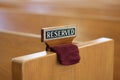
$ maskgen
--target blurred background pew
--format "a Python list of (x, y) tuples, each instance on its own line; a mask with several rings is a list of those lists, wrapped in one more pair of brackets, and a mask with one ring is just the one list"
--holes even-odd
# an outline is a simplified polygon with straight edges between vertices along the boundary
[[(69, 25), (73, 24), (77, 25), (78, 35), (76, 39), (77, 40), (81, 41), (85, 41), (95, 39), (101, 37), (106, 37), (113, 38), (115, 41), (115, 53), (114, 80), (120, 80), (120, 56), (119, 52), (120, 48), (120, 36), (119, 38), (120, 32), (120, 1), (118, 0), (86, 0), (82, 1), (78, 0), (73, 0), (75, 1), (69, 0), (64, 1), (62, 0), (24, 0), (20, 1), (10, 0), (1, 0), (0, 3), (0, 30), (7, 31), (13, 31), (18, 32), (31, 33), (40, 35), (40, 31), (42, 27), (57, 26), (65, 25)], [(0, 42), (2, 43), (3, 41), (1, 38)], [(1, 48), (0, 52), (2, 50)]]

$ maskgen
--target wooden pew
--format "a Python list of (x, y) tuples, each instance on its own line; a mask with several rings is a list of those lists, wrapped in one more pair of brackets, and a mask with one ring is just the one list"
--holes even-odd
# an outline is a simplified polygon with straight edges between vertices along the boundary
[(45, 49), (45, 45), (41, 43), (40, 44), (40, 39), (36, 37), (32, 37), (27, 34), (28, 35), (23, 36), (21, 36), (25, 34), (20, 35), (16, 33), (17, 34), (12, 34), (8, 33), (10, 34), (4, 32), (0, 32), (0, 80), (12, 80), (11, 63), (11, 59), (14, 57), (22, 56), (25, 55), (37, 52), (39, 52)]
[[(30, 70), (31, 71), (34, 72), (32, 73), (38, 75), (37, 77), (38, 77), (37, 79), (34, 77), (31, 78), (32, 80), (39, 79), (39, 72), (37, 73), (36, 74), (36, 70), (41, 70), (40, 66), (50, 65), (46, 63), (47, 59), (47, 58), (51, 61), (50, 63), (55, 65), (51, 65), (57, 69), (54, 71), (58, 70), (57, 74), (61, 69), (66, 76), (69, 71), (64, 72), (63, 70), (68, 69), (71, 73), (71, 68), (73, 71), (73, 67), (77, 67), (77, 65), (69, 66), (70, 67), (66, 67), (59, 65), (56, 61), (56, 54), (54, 53), (48, 52), (47, 55), (42, 58), (41, 56), (41, 52), (39, 51), (44, 51), (45, 49), (45, 45), (42, 43), (40, 43), (40, 38), (39, 36), (35, 37), (37, 36), (30, 34), (24, 34), (16, 32), (0, 32), (0, 40), (1, 38), (0, 45), (1, 45), (0, 52), (1, 55), (0, 60), (0, 80), (24, 80), (20, 78), (25, 78), (25, 80), (27, 80), (27, 78), (32, 74), (28, 74)], [(108, 80), (112, 80), (113, 78), (113, 55), (114, 57), (113, 41), (112, 39), (104, 38), (100, 38), (102, 39), (92, 40), (94, 41), (83, 42), (75, 41), (74, 43), (78, 45), (80, 50), (82, 61), (78, 65), (82, 65), (81, 66), (80, 68), (74, 68), (77, 69), (81, 69), (79, 70), (75, 70), (77, 74), (80, 71), (80, 73), (83, 72), (85, 72), (81, 75), (79, 77), (78, 75), (76, 76), (76, 80), (79, 79), (88, 80), (88, 78), (94, 80), (98, 79), (98, 76), (100, 77), (99, 79)], [(19, 75), (19, 71), (21, 72), (21, 69), (22, 67), (19, 69), (18, 68), (16, 65), (17, 64), (22, 60), (23, 62), (27, 60), (27, 63), (29, 63), (32, 65), (36, 60), (42, 60), (43, 58), (43, 65), (39, 65), (35, 67), (30, 66), (32, 67), (29, 68), (33, 68), (33, 69), (29, 69), (27, 65), (26, 63), (26, 65), (24, 69), (26, 71), (24, 76), (22, 77), (20, 73)], [(63, 78), (61, 74), (61, 76), (59, 76), (58, 75), (55, 77), (49, 77), (52, 78), (57, 79), (57, 76), (60, 78), (66, 79), (69, 77), (63, 76)], [(48, 69), (46, 66), (43, 71), (42, 75), (47, 74), (46, 71), (44, 74), (44, 70)], [(73, 76), (72, 77), (70, 73), (71, 79), (69, 80), (74, 80)], [(46, 80), (48, 80), (48, 77), (44, 77), (44, 75), (42, 79), (46, 78)], [(12, 65), (11, 63), (11, 59), (13, 63)], [(24, 65), (20, 63), (20, 65), (23, 66)], [(31, 64), (31, 61), (33, 61), (33, 63)], [(39, 68), (35, 69), (34, 68), (38, 67)], [(96, 50), (94, 53), (93, 50)], [(19, 57), (19, 56), (23, 56), (24, 57)], [(86, 76), (84, 74), (86, 74), (87, 72), (87, 75)], [(35, 65), (37, 65), (36, 62), (35, 63)], [(86, 65), (86, 69), (84, 68)], [(35, 53), (38, 52), (40, 53)], [(48, 68), (51, 69), (50, 67)], [(13, 72), (13, 77), (12, 75)], [(95, 75), (96, 73), (96, 76), (93, 75)], [(48, 76), (50, 75), (45, 75)], [(88, 72), (89, 70), (89, 74)], [(91, 73), (92, 71), (92, 75)], [(85, 77), (87, 76), (89, 77)], [(27, 56), (24, 56), (25, 55)], [(14, 67), (11, 67), (12, 66)], [(96, 72), (97, 70), (97, 73)], [(51, 72), (50, 73), (51, 75)], [(105, 77), (102, 77), (103, 76)]]
[(24, 10), (25, 12), (28, 11), (33, 13), (46, 14), (51, 14), (51, 13), (55, 15), (62, 15), (60, 14), (67, 16), (74, 16), (84, 18), (92, 18), (93, 20), (93, 18), (97, 19), (95, 18), (106, 19), (119, 19), (120, 21), (119, 17), (120, 19), (120, 6), (119, 1), (113, 0), (109, 1), (93, 0), (85, 0), (87, 1), (81, 0), (82, 1), (76, 0), (65, 0), (67, 1), (59, 0), (49, 0), (51, 1), (47, 0), (43, 1), (43, 0), (42, 1), (36, 0), (38, 1), (30, 0), (17, 0), (19, 1), (12, 0), (8, 1), (10, 0), (2, 0), (4, 1), (0, 1), (0, 8), (11, 9), (9, 10), (13, 9), (18, 11), (19, 10)]
[(43, 15), (30, 13), (7, 11), (2, 12), (1, 10), (1, 14), (0, 18), (1, 20), (0, 29), (4, 30), (8, 30), (22, 32), (31, 33), (40, 34), (40, 30), (42, 27), (46, 27), (53, 26), (75, 24), (78, 26), (78, 34), (79, 34), (76, 39), (76, 40), (85, 41), (95, 39), (101, 37), (106, 37), (113, 38), (115, 41), (115, 70), (114, 72), (115, 80), (119, 80), (120, 78), (119, 76), (120, 72), (120, 68), (119, 70), (120, 64), (120, 57), (119, 53), (120, 45), (120, 36), (119, 38), (120, 32), (120, 21), (118, 20), (113, 20), (97, 19), (92, 19), (78, 18), (73, 16), (73, 17), (51, 15)]
[[(63, 6), (60, 5), (64, 3), (64, 1), (61, 2), (63, 3), (51, 2), (47, 1), (49, 2), (40, 3), (36, 2), (32, 3), (29, 2), (24, 5), (23, 4), (15, 9), (12, 10), (10, 9), (3, 10), (3, 8), (0, 12), (0, 29), (16, 31), (30, 33), (40, 34), (40, 31), (41, 27), (55, 26), (62, 25), (77, 24), (79, 33), (77, 33), (82, 35), (78, 36), (76, 40), (85, 41), (101, 37), (106, 36), (104, 37), (109, 37), (115, 39), (115, 75), (115, 80), (120, 80), (120, 76), (119, 78), (120, 72), (120, 68), (119, 70), (120, 64), (120, 57), (119, 53), (120, 45), (120, 40), (119, 36), (120, 34), (120, 30), (119, 26), (120, 26), (119, 14), (120, 14), (119, 2), (115, 1), (107, 2), (107, 0), (105, 4), (101, 4), (98, 2), (94, 2), (101, 5), (98, 6), (97, 9), (93, 7), (92, 9), (89, 5), (89, 7), (85, 8), (87, 4), (88, 3), (83, 3), (86, 4), (85, 6), (83, 6), (75, 5), (75, 2), (71, 4), (73, 4), (72, 8), (68, 5), (64, 4)], [(33, 11), (32, 6), (35, 7), (36, 5), (40, 8), (39, 9), (34, 9)], [(40, 7), (43, 7), (45, 8), (42, 13), (38, 11), (43, 9)], [(46, 6), (51, 8), (45, 9)], [(42, 4), (44, 5), (40, 6), (38, 6)], [(25, 8), (28, 7), (27, 9)], [(83, 4), (82, 2), (81, 4)], [(34, 26), (34, 30), (33, 28)]]
[[(57, 58), (56, 53), (50, 52), (41, 52), (34, 54), (27, 55), (25, 56), (17, 57), (12, 59), (12, 66), (13, 76), (13, 80), (113, 80), (113, 56), (114, 58), (113, 40), (106, 38), (102, 38), (88, 42), (78, 43), (76, 44), (78, 45), (81, 57), (81, 59), (80, 63), (72, 65), (67, 66), (59, 64), (57, 61)], [(42, 53), (44, 56), (41, 56)], [(44, 55), (45, 53), (46, 55)]]

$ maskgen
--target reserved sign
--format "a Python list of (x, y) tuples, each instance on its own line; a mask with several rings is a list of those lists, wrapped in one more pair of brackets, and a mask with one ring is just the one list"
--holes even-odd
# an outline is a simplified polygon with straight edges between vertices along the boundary
[(65, 27), (53, 27), (43, 28), (42, 31), (42, 41), (46, 41), (51, 40), (58, 39), (71, 37), (75, 37), (76, 35), (76, 27), (74, 26), (67, 26)]

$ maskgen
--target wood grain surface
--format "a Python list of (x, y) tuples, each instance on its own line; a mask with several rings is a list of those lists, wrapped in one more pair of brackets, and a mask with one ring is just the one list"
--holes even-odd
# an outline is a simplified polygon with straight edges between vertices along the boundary
[[(56, 54), (51, 52), (48, 52), (48, 55), (42, 57), (37, 54), (34, 54), (34, 56), (27, 55), (25, 56), (14, 58), (12, 60), (13, 80), (113, 80), (113, 67), (114, 49), (113, 40), (105, 38), (103, 38), (89, 42), (84, 43), (81, 45), (82, 44), (78, 44), (79, 49), (81, 57), (81, 59), (80, 63), (73, 65), (67, 66), (61, 65), (58, 63)], [(39, 56), (37, 57), (36, 59), (36, 56)], [(41, 54), (43, 53), (38, 53)]]
[(76, 40), (83, 41), (85, 41), (95, 39), (101, 37), (106, 37), (113, 38), (115, 41), (115, 70), (114, 74), (115, 80), (119, 80), (120, 78), (120, 60), (120, 56), (119, 52), (120, 48), (120, 36), (119, 38), (120, 32), (120, 21), (118, 20), (108, 20), (92, 19), (84, 19), (73, 17), (56, 16), (49, 15), (31, 14), (23, 13), (5, 12), (3, 11), (1, 15), (1, 21), (0, 28), (4, 30), (8, 30), (22, 32), (31, 33), (40, 34), (40, 31), (42, 27), (57, 26), (65, 25), (76, 24), (78, 28), (77, 27), (78, 33)]
[(24, 36), (16, 35), (11, 34), (3, 33), (0, 32), (0, 80), (12, 80), (11, 76), (12, 78), (11, 72), (12, 74), (11, 69), (11, 61), (13, 57), (16, 57), (24, 55), (31, 54), (37, 52), (41, 52), (39, 51), (45, 50), (45, 45), (41, 43), (40, 42), (40, 38), (28, 37)]
[(5, 30), (16, 31), (20, 32), (31, 33), (40, 34), (40, 31), (42, 27), (60, 26), (67, 25), (76, 24), (78, 27), (78, 35), (76, 39), (77, 40), (81, 41), (85, 41), (98, 38), (101, 37), (109, 37), (114, 39), (115, 41), (115, 53), (114, 76), (114, 80), (120, 80), (120, 56), (119, 52), (120, 48), (120, 36), (119, 38), (120, 32), (120, 1), (118, 0), (88, 0), (84, 0), (78, 1), (80, 0), (74, 0), (74, 2), (71, 0), (69, 0), (69, 3), (61, 0), (49, 0), (40, 1), (36, 0), (35, 1), (23, 0), (19, 1), (9, 0), (11, 1), (5, 0), (1, 0), (0, 3), (0, 29)]
[(100, 19), (100, 18), (105, 19), (119, 19), (120, 21), (119, 17), (120, 19), (120, 1), (118, 0), (16, 0), (18, 1), (12, 0), (3, 0), (1, 1), (0, 2), (0, 7), (2, 8), (11, 9), (9, 10), (13, 9), (18, 11), (20, 10), (24, 10), (24, 12), (28, 11), (28, 12), (44, 14), (51, 14), (58, 15), (73, 16), (87, 18), (93, 18), (91, 19), (95, 18)]

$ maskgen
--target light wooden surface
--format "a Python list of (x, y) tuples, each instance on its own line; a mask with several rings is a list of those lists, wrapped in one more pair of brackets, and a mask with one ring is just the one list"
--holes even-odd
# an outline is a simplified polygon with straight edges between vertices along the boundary
[(94, 39), (101, 37), (109, 37), (115, 39), (115, 64), (114, 79), (116, 80), (120, 80), (120, 56), (119, 52), (120, 46), (120, 36), (119, 38), (120, 32), (120, 4), (119, 0), (96, 0), (97, 1), (89, 0), (80, 1), (76, 0), (74, 2), (71, 0), (69, 0), (69, 3), (65, 3), (65, 1), (53, 0), (48, 1), (48, 0), (41, 1), (37, 2), (33, 1), (29, 2), (28, 0), (15, 2), (14, 0), (10, 0), (6, 5), (7, 0), (2, 0), (0, 6), (0, 29), (23, 32), (31, 33), (40, 34), (40, 31), (41, 27), (54, 26), (68, 25), (73, 24), (77, 24), (78, 26), (78, 32), (77, 40), (82, 41), (84, 41)]
[(20, 35), (12, 34), (4, 33), (0, 32), (0, 80), (12, 80), (11, 77), (12, 77), (11, 72), (12, 74), (11, 69), (11, 59), (14, 57), (22, 56), (25, 55), (37, 52), (39, 52), (45, 49), (45, 45), (42, 43), (40, 43), (40, 38), (30, 37)]
[[(115, 70), (114, 74), (115, 80), (119, 80), (120, 78), (120, 60), (120, 56), (119, 52), (120, 46), (120, 36), (119, 38), (120, 32), (120, 21), (111, 20), (107, 20), (91, 19), (85, 19), (69, 17), (58, 16), (44, 15), (28, 14), (24, 13), (20, 13), (4, 12), (5, 11), (1, 12), (1, 20), (0, 29), (15, 31), (30, 33), (40, 34), (40, 31), (42, 27), (53, 26), (59, 26), (64, 25), (77, 24), (77, 28), (78, 32), (77, 35), (78, 33), (76, 40), (83, 41), (85, 41), (95, 39), (101, 37), (106, 37), (113, 38), (115, 41)], [(45, 21), (45, 25), (44, 23)]]
[(0, 1), (1, 4), (0, 5), (1, 8), (12, 9), (19, 11), (20, 10), (24, 10), (25, 13), (27, 11), (33, 13), (48, 14), (61, 15), (70, 16), (74, 16), (84, 18), (88, 18), (86, 19), (90, 18), (95, 19), (95, 18), (100, 19), (100, 18), (105, 19), (119, 19), (120, 21), (119, 17), (120, 19), (120, 1), (118, 0), (36, 0), (38, 1), (34, 0), (16, 0), (18, 1), (12, 0), (3, 0), (5, 1)]
[[(59, 26), (64, 25), (77, 24), (78, 28), (77, 27), (78, 33), (76, 40), (83, 41), (85, 41), (95, 39), (101, 37), (106, 37), (113, 38), (115, 41), (115, 57), (114, 78), (116, 80), (120, 80), (120, 67), (120, 56), (119, 52), (120, 46), (120, 36), (119, 38), (120, 32), (120, 21), (112, 20), (108, 20), (92, 19), (84, 19), (72, 17), (57, 16), (45, 15), (28, 14), (22, 12), (18, 13), (11, 12), (1, 11), (0, 16), (0, 29), (5, 30), (15, 31), (29, 33), (40, 34), (40, 31), (42, 27), (53, 26)], [(45, 21), (45, 25), (44, 23)]]
[[(68, 66), (61, 65), (57, 62), (57, 58), (55, 53), (49, 52), (48, 51), (48, 55), (44, 56), (38, 56), (36, 59), (36, 57), (38, 54), (33, 54), (36, 55), (36, 56), (31, 56), (30, 58), (30, 55), (23, 56), (21, 57), (13, 58), (12, 62), (13, 80), (113, 80), (113, 65), (114, 51), (113, 46), (114, 48), (113, 40), (106, 38), (102, 38), (89, 42), (87, 42), (82, 44), (78, 44), (81, 57), (81, 59), (80, 63), (74, 65)], [(42, 53), (38, 53), (40, 54)]]

